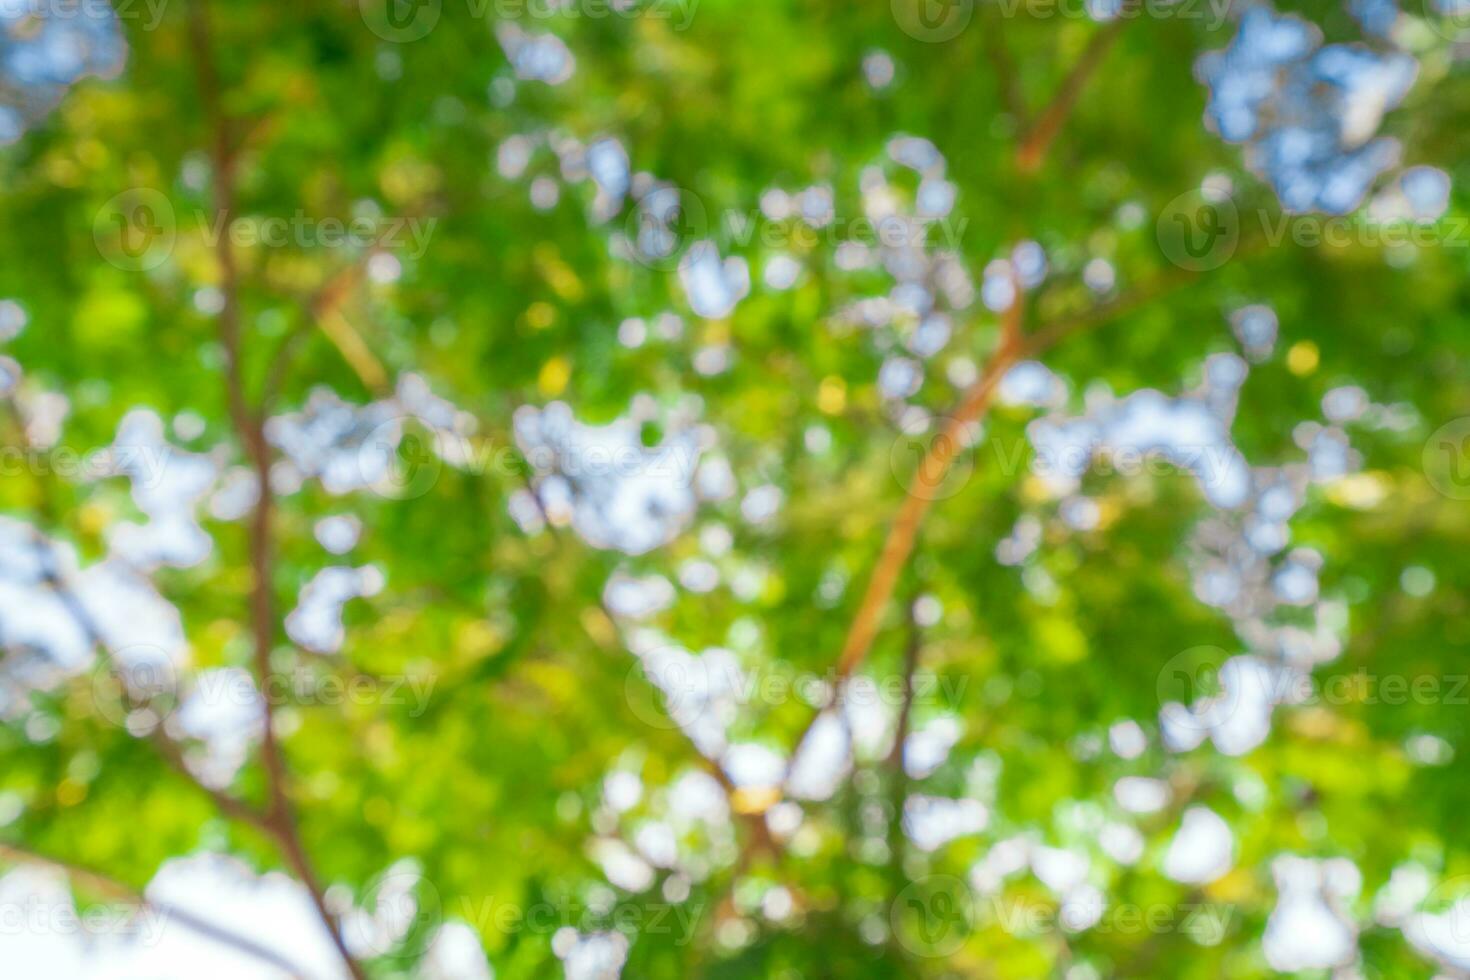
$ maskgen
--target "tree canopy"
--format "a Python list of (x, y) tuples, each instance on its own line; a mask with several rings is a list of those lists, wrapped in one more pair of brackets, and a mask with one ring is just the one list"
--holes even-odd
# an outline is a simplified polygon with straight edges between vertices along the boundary
[(0, 960), (19, 977), (1055, 977), (1456, 976), (1470, 974), (1470, 658), (1470, 208), (1466, 204), (1470, 31), (1465, 0), (1225, 3), (1221, 0), (805, 0), (18, 0), (0, 8), (0, 677)]

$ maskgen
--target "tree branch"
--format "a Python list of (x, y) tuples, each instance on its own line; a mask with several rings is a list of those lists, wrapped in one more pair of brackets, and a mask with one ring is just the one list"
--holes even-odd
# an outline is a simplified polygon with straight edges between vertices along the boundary
[(905, 746), (912, 722), (912, 712), (915, 689), (914, 680), (922, 649), (922, 632), (915, 617), (913, 606), (915, 600), (911, 599), (908, 608), (908, 631), (905, 644), (903, 664), (904, 687), (894, 740), (888, 759), (892, 782), (890, 799), (893, 813), (889, 828), (889, 859), (896, 887), (902, 882), (903, 868), (902, 854), (905, 846), (904, 811), (909, 782), (905, 765)]
[(175, 905), (154, 900), (129, 886), (96, 870), (43, 854), (17, 844), (0, 843), (0, 857), (13, 863), (24, 863), (47, 867), (64, 873), (72, 882), (118, 902), (151, 909), (206, 937), (267, 962), (298, 980), (305, 980), (308, 974), (280, 954), (254, 940), (203, 919)]
[(1029, 113), (1018, 84), (1019, 77), (1015, 62), (1005, 41), (1003, 29), (998, 25), (982, 31), (987, 54), (993, 66), (1000, 95), (1007, 110), (1013, 118), (1018, 130), (1023, 131), (1029, 126)]
[[(92, 648), (96, 649), (109, 668), (123, 684), (126, 695), (126, 682), (97, 623), (53, 562), (51, 547), (37, 531), (35, 546), (43, 580), (61, 602)], [(178, 744), (171, 739), (160, 724), (152, 733), (152, 740), (159, 753), (170, 766), (209, 797), (226, 815), (260, 826), (265, 815), (247, 803), (222, 790), (206, 785), (188, 768)]]
[(1127, 16), (1119, 16), (1093, 35), (1078, 60), (1060, 86), (1051, 103), (1043, 110), (1022, 140), (1017, 150), (1017, 165), (1024, 172), (1033, 172), (1040, 167), (1052, 143), (1057, 136), (1093, 73), (1097, 70), (1131, 18)]
[[(267, 416), (278, 395), (290, 366), (292, 353), (313, 327), (320, 329), (334, 345), (370, 392), (378, 396), (389, 391), (387, 372), (359, 334), (341, 312), (356, 285), (361, 280), (366, 263), (381, 250), (375, 247), (370, 249), (358, 260), (341, 269), (302, 301), (302, 314), (291, 330), (279, 343), (272, 357), (261, 389), (260, 412)], [(345, 341), (341, 332), (345, 330), (349, 336)]]
[(1024, 354), (1021, 326), (1023, 297), (1018, 288), (1014, 302), (1002, 317), (1002, 343), (988, 361), (980, 378), (971, 386), (925, 454), (907, 488), (906, 498), (891, 528), (861, 604), (848, 633), (836, 667), (837, 683), (845, 681), (865, 659), (902, 570), (913, 551), (920, 525), (936, 499), (936, 492), (946, 479), (956, 457), (968, 446), (970, 426), (985, 417), (1002, 377)]
[[(249, 549), (253, 578), (251, 613), (256, 681), (264, 691), (269, 688), (273, 673), (271, 658), (276, 629), (273, 594), (271, 455), (261, 415), (251, 409), (246, 398), (241, 349), (241, 325), (238, 275), (229, 234), (221, 234), (216, 241), (216, 256), (220, 271), (223, 303), (219, 316), (220, 339), (224, 349), (229, 409), (233, 424), (251, 462), (259, 488), (249, 531)], [(275, 729), (275, 709), (270, 698), (264, 698), (262, 758), (266, 772), (269, 801), (264, 827), (271, 832), (300, 881), (305, 885), (347, 968), (359, 980), (366, 976), (347, 947), (339, 925), (327, 906), (324, 892), (301, 841), (288, 789), (288, 772)], [(206, 0), (195, 0), (190, 6), (190, 26), (201, 101), (212, 127), (213, 201), (217, 219), (227, 231), (235, 209), (234, 190), (236, 159), (231, 142), (231, 124), (221, 100), (219, 79), (214, 64)]]
[[(846, 682), (867, 657), (901, 573), (913, 551), (922, 522), (936, 500), (938, 488), (944, 483), (957, 456), (968, 447), (971, 426), (985, 418), (1001, 379), (1027, 352), (1022, 328), (1024, 296), (1017, 283), (1012, 304), (1002, 316), (1001, 343), (926, 452), (909, 483), (904, 500), (887, 537), (836, 664), (832, 695), (835, 702)], [(801, 747), (825, 708), (814, 712), (798, 736), (791, 758), (793, 764)], [(793, 765), (789, 762), (785, 779), (789, 781)]]
[[(1072, 335), (1099, 327), (1196, 279), (1199, 273), (1175, 267), (1110, 301), (1095, 306), (1081, 314), (1050, 322), (1029, 335), (1022, 329), (1024, 296), (1017, 284), (1014, 302), (1002, 317), (1002, 342), (924, 457), (909, 484), (907, 495), (889, 532), (861, 604), (849, 630), (837, 664), (833, 694), (834, 700), (849, 677), (865, 660), (902, 569), (912, 553), (922, 521), (933, 504), (936, 490), (945, 480), (956, 456), (968, 441), (967, 426), (984, 418), (1004, 373), (1021, 360), (1038, 357)], [(817, 709), (800, 732), (793, 748), (793, 761), (824, 709)]]
[(1105, 302), (1097, 304), (1078, 314), (1056, 319), (1037, 328), (1026, 340), (1027, 356), (1035, 357), (1051, 349), (1072, 335), (1100, 327), (1171, 292), (1195, 281), (1200, 273), (1178, 267), (1173, 267)]

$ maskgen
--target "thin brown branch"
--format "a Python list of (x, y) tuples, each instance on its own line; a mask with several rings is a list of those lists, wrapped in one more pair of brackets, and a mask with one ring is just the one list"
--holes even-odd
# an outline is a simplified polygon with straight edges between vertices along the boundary
[[(52, 560), (51, 547), (37, 533), (36, 552), (44, 581), (65, 608), (91, 647), (97, 651), (103, 662), (122, 682), (126, 693), (126, 680), (95, 620)], [(188, 768), (179, 745), (160, 726), (154, 729), (152, 740), (158, 752), (170, 766), (202, 792), (209, 796), (222, 812), (229, 816), (257, 826), (262, 826), (264, 815), (249, 804), (220, 789), (205, 784)]]
[(996, 76), (998, 89), (1003, 103), (1013, 119), (1018, 130), (1023, 131), (1029, 126), (1029, 113), (1019, 86), (1019, 74), (1004, 37), (1004, 32), (998, 24), (982, 31), (987, 55), (990, 60)]
[(1025, 348), (1021, 334), (1022, 298), (1018, 290), (1016, 300), (1003, 316), (1001, 345), (988, 361), (980, 378), (972, 385), (928, 449), (910, 481), (904, 501), (886, 539), (877, 564), (838, 659), (836, 674), (838, 684), (846, 680), (866, 658), (901, 572), (913, 551), (921, 523), (933, 504), (957, 456), (969, 445), (971, 426), (984, 418), (1003, 375), (1022, 358)]
[(255, 807), (225, 791), (204, 783), (188, 766), (178, 744), (171, 739), (160, 724), (152, 733), (151, 740), (161, 757), (179, 774), (208, 796), (220, 811), (229, 817), (265, 830), (266, 814)]
[(889, 828), (890, 864), (896, 883), (902, 880), (904, 843), (905, 839), (903, 820), (909, 782), (905, 762), (905, 749), (912, 722), (912, 713), (915, 690), (915, 676), (919, 663), (923, 640), (921, 629), (916, 619), (911, 598), (908, 608), (908, 631), (905, 644), (903, 663), (903, 692), (893, 745), (887, 760), (892, 780), (890, 796), (892, 816)]
[(204, 936), (264, 961), (296, 978), (306, 978), (306, 973), (279, 953), (251, 939), (203, 919), (175, 905), (152, 899), (124, 883), (93, 869), (41, 853), (17, 844), (0, 843), (0, 858), (10, 862), (43, 866), (63, 873), (75, 884), (111, 900), (142, 908), (148, 908)]
[[(246, 398), (242, 350), (238, 273), (229, 234), (222, 234), (215, 243), (223, 303), (219, 316), (220, 340), (225, 352), (226, 379), (230, 416), (252, 465), (259, 488), (249, 530), (249, 550), (252, 569), (251, 619), (256, 679), (262, 690), (269, 689), (273, 674), (271, 658), (276, 632), (273, 592), (271, 453), (265, 435), (262, 415), (252, 410)], [(308, 891), (344, 963), (354, 977), (364, 980), (365, 975), (346, 945), (339, 924), (326, 903), (325, 894), (302, 844), (288, 788), (289, 775), (275, 728), (275, 711), (271, 698), (264, 698), (262, 753), (269, 799), (265, 827), (273, 834), (289, 864)], [(235, 210), (234, 185), (236, 158), (231, 141), (231, 121), (223, 105), (219, 78), (215, 67), (206, 0), (190, 3), (190, 28), (201, 100), (212, 129), (213, 201), (217, 219), (227, 230)]]
[(1051, 349), (1070, 336), (1100, 327), (1196, 280), (1199, 272), (1173, 267), (1103, 303), (1096, 304), (1077, 314), (1056, 319), (1037, 328), (1026, 340), (1027, 356), (1035, 357)]
[(1024, 172), (1032, 172), (1039, 168), (1091, 77), (1100, 66), (1132, 17), (1120, 15), (1093, 35), (1076, 63), (1061, 84), (1050, 104), (1042, 111), (1017, 148), (1017, 165)]
[(889, 753), (888, 764), (899, 774), (903, 774), (904, 745), (911, 726), (911, 717), (915, 690), (914, 677), (917, 668), (922, 642), (921, 632), (910, 610), (908, 621), (909, 627), (904, 649), (903, 670), (904, 684), (894, 743)]
[[(957, 456), (969, 446), (972, 426), (985, 418), (1001, 379), (1026, 353), (1028, 348), (1023, 333), (1024, 296), (1017, 284), (1013, 303), (1002, 316), (1001, 342), (925, 454), (909, 482), (903, 502), (885, 540), (864, 596), (851, 624), (836, 665), (831, 699), (836, 700), (845, 684), (868, 655), (901, 573), (913, 552), (922, 522), (937, 498)], [(792, 762), (825, 709), (819, 709), (812, 714), (795, 741)], [(788, 763), (787, 781), (793, 767)]]
[[(968, 427), (985, 416), (1001, 379), (1010, 368), (1023, 359), (1039, 357), (1070, 336), (1102, 326), (1196, 279), (1199, 273), (1175, 267), (1109, 301), (1094, 306), (1080, 314), (1053, 321), (1028, 334), (1022, 328), (1024, 298), (1017, 287), (1015, 301), (1002, 318), (1002, 342), (919, 465), (886, 540), (864, 597), (851, 625), (837, 663), (834, 697), (868, 654), (899, 577), (913, 551), (919, 529), (959, 451), (968, 444)], [(821, 714), (820, 709), (813, 714), (796, 739), (794, 752), (798, 752)], [(1255, 242), (1252, 247), (1239, 250), (1238, 255), (1248, 254), (1260, 246)]]
[(380, 393), (387, 389), (387, 372), (357, 330), (341, 311), (340, 306), (335, 304), (324, 308), (316, 314), (315, 320), (321, 330), (333, 344), (367, 389), (375, 393)]
[(365, 251), (360, 260), (350, 265), (329, 280), (310, 301), (308, 309), (312, 319), (325, 336), (330, 340), (367, 389), (376, 394), (385, 393), (389, 387), (388, 372), (362, 336), (344, 315), (343, 309), (354, 288), (362, 280), (368, 261), (383, 250), (379, 245)]
[[(368, 250), (360, 259), (340, 270), (303, 301), (303, 312), (292, 329), (279, 343), (272, 357), (260, 395), (261, 415), (268, 415), (289, 370), (294, 351), (314, 326), (320, 330), (336, 347), (367, 389), (377, 395), (388, 391), (387, 371), (342, 313), (356, 285), (361, 281), (366, 263), (380, 250), (374, 248)], [(343, 331), (349, 336), (344, 342)]]
[(261, 415), (269, 418), (293, 361), (296, 350), (309, 334), (315, 320), (308, 311), (296, 319), (289, 331), (278, 342), (270, 356), (266, 377), (262, 382), (259, 403)]

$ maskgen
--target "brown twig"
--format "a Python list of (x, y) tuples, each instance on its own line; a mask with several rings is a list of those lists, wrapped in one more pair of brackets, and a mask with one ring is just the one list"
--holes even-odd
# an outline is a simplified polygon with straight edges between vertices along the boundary
[[(242, 352), (238, 273), (228, 233), (216, 241), (216, 257), (220, 271), (223, 304), (219, 316), (220, 337), (225, 353), (226, 381), (230, 416), (254, 471), (259, 489), (248, 533), (253, 582), (250, 606), (256, 680), (265, 690), (274, 675), (271, 658), (276, 632), (273, 591), (271, 455), (261, 414), (252, 409), (246, 398)], [(275, 729), (275, 709), (270, 698), (265, 698), (261, 755), (267, 778), (268, 809), (262, 826), (272, 834), (292, 869), (308, 891), (344, 963), (354, 977), (364, 980), (364, 973), (346, 945), (340, 926), (328, 907), (323, 890), (302, 843), (289, 794), (287, 766)], [(228, 230), (235, 209), (234, 184), (237, 158), (231, 144), (231, 122), (222, 104), (220, 82), (215, 68), (206, 0), (195, 0), (190, 6), (190, 31), (194, 48), (198, 86), (205, 113), (212, 125), (213, 201), (218, 221)]]
[(266, 817), (264, 813), (248, 803), (227, 792), (202, 781), (188, 766), (178, 744), (165, 731), (160, 725), (153, 730), (151, 740), (161, 757), (178, 773), (207, 795), (211, 800), (226, 816), (260, 828)]
[(890, 865), (896, 881), (900, 880), (903, 873), (902, 853), (904, 846), (904, 806), (907, 798), (909, 782), (905, 765), (905, 747), (912, 722), (912, 712), (915, 693), (915, 675), (919, 663), (923, 639), (921, 629), (916, 619), (911, 598), (908, 609), (908, 632), (905, 644), (903, 663), (903, 692), (893, 745), (887, 761), (891, 772), (892, 785), (890, 799), (893, 813), (889, 828)]
[(1039, 356), (1074, 334), (1097, 328), (1196, 280), (1199, 272), (1177, 267), (1173, 267), (1106, 301), (1095, 305), (1080, 313), (1059, 318), (1038, 327), (1027, 339), (1028, 356)]
[(307, 975), (303, 970), (275, 951), (249, 938), (205, 920), (175, 905), (152, 899), (131, 887), (96, 870), (44, 854), (16, 844), (0, 843), (0, 858), (15, 863), (32, 864), (47, 867), (65, 874), (72, 882), (115, 901), (152, 910), (206, 937), (235, 948), (285, 971), (288, 975), (303, 980)]
[(1000, 95), (1018, 130), (1024, 131), (1029, 126), (1029, 113), (1018, 84), (1019, 73), (1005, 41), (1003, 30), (998, 25), (982, 31), (987, 53), (995, 72)]
[[(37, 531), (35, 546), (42, 579), (55, 595), (79, 629), (90, 647), (98, 651), (107, 667), (126, 685), (121, 669), (112, 657), (110, 648), (97, 623), (55, 564), (49, 543)], [(259, 825), (264, 815), (249, 804), (220, 789), (205, 784), (188, 768), (180, 748), (160, 725), (153, 731), (152, 740), (159, 753), (172, 768), (212, 799), (219, 808), (229, 816)]]
[[(361, 258), (337, 272), (302, 302), (303, 311), (293, 328), (279, 343), (272, 357), (261, 391), (260, 401), (262, 414), (269, 414), (269, 407), (274, 404), (291, 363), (293, 352), (315, 325), (331, 341), (370, 392), (381, 395), (389, 389), (387, 371), (341, 312), (362, 277), (364, 266), (379, 250), (375, 248), (367, 251)], [(344, 329), (351, 339), (343, 341)]]
[(908, 486), (905, 499), (885, 541), (880, 557), (840, 654), (836, 670), (837, 683), (845, 681), (866, 658), (900, 574), (914, 548), (919, 527), (932, 505), (958, 454), (970, 443), (969, 428), (986, 415), (1002, 377), (1023, 355), (1026, 348), (1021, 335), (1022, 299), (1018, 289), (1015, 300), (1003, 316), (1001, 345), (988, 361), (980, 378), (971, 386), (923, 457)]
[[(1039, 357), (1070, 336), (1102, 326), (1196, 279), (1198, 272), (1176, 267), (1113, 299), (1096, 305), (1084, 312), (1045, 324), (1028, 335), (1023, 331), (1023, 298), (1018, 286), (1015, 301), (1002, 318), (1002, 340), (979, 379), (971, 386), (916, 470), (849, 631), (837, 663), (833, 698), (866, 658), (900, 574), (913, 551), (919, 528), (960, 450), (968, 444), (967, 427), (984, 418), (1001, 379), (1010, 368), (1023, 359)], [(820, 716), (822, 708), (816, 710), (798, 735), (793, 759)], [(1254, 249), (1242, 249), (1239, 254), (1247, 254)]]
[[(110, 671), (126, 686), (126, 679), (111, 654), (111, 650), (96, 621), (55, 562), (51, 544), (39, 531), (34, 531), (34, 547), (42, 581), (50, 588), (82, 634), (88, 645), (99, 654)], [(258, 826), (263, 817), (262, 813), (249, 804), (220, 789), (206, 785), (188, 767), (179, 746), (160, 725), (152, 734), (152, 740), (161, 757), (185, 779), (211, 798), (218, 808), (230, 816)], [(40, 490), (38, 511), (54, 524), (55, 510), (47, 482), (38, 479)], [(0, 401), (14, 417), (20, 430), (20, 440), (26, 441), (20, 410), (13, 397), (5, 397)]]
[(1040, 114), (1020, 142), (1017, 151), (1017, 165), (1024, 172), (1032, 172), (1040, 167), (1052, 143), (1057, 136), (1093, 73), (1097, 70), (1131, 18), (1127, 16), (1120, 16), (1094, 33), (1078, 60), (1060, 86), (1052, 101)]
[[(934, 503), (956, 457), (970, 444), (970, 427), (984, 418), (1002, 378), (1027, 352), (1022, 326), (1024, 299), (1018, 284), (1013, 302), (1002, 316), (1001, 344), (988, 361), (979, 379), (970, 387), (924, 455), (908, 485), (902, 505), (890, 529), (860, 605), (850, 627), (836, 665), (832, 697), (834, 701), (849, 678), (863, 662), (869, 652), (900, 575), (914, 549), (922, 521)], [(819, 708), (810, 718), (796, 739), (792, 761), (824, 710)], [(787, 781), (793, 766), (788, 765)]]

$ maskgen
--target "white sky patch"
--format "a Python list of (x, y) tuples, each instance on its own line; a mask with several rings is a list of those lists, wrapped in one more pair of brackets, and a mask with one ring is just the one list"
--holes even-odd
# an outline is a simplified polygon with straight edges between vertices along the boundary
[(615, 615), (634, 620), (645, 619), (667, 609), (675, 600), (676, 594), (672, 584), (661, 575), (634, 576), (620, 570), (613, 574), (604, 589), (604, 601)]
[(1084, 853), (1072, 849), (1041, 846), (1034, 849), (1030, 855), (1030, 865), (1035, 876), (1055, 894), (1064, 895), (1083, 883), (1091, 866), (1091, 859)]
[(314, 535), (323, 548), (333, 555), (342, 555), (352, 550), (358, 543), (362, 530), (362, 522), (355, 515), (334, 515), (322, 519), (314, 525)]
[(116, 554), (142, 569), (164, 565), (190, 568), (207, 558), (214, 542), (199, 524), (196, 511), (204, 496), (213, 488), (219, 468), (209, 457), (180, 450), (166, 442), (163, 419), (150, 410), (134, 410), (122, 418), (112, 448), (113, 474), (127, 477), (131, 481), (133, 502), (148, 519), (146, 525), (125, 521), (114, 524), (108, 531), (109, 546)]
[[(629, 413), (601, 427), (580, 423), (565, 403), (555, 401), (541, 410), (526, 406), (516, 412), (514, 426), (517, 443), (535, 470), (534, 489), (548, 518), (557, 526), (569, 525), (592, 546), (642, 555), (672, 540), (692, 521), (697, 503), (695, 481), (702, 451), (713, 442), (713, 434), (694, 423), (691, 404), (664, 414), (649, 397), (636, 397)], [(645, 445), (642, 436), (644, 423), (662, 422), (665, 436), (657, 445)]]
[(1118, 722), (1110, 726), (1108, 734), (1110, 748), (1120, 758), (1127, 760), (1137, 759), (1147, 748), (1147, 738), (1142, 728), (1137, 722), (1130, 719)]
[(1146, 814), (1158, 812), (1166, 805), (1170, 797), (1169, 786), (1162, 780), (1148, 777), (1134, 776), (1127, 776), (1119, 779), (1114, 786), (1114, 796), (1121, 807), (1128, 812), (1138, 814)]
[(496, 22), (496, 35), (518, 78), (529, 81), (537, 81), (553, 86), (560, 85), (571, 78), (576, 68), (575, 58), (564, 42), (553, 34), (528, 32), (509, 19)]
[(782, 755), (767, 746), (754, 743), (738, 743), (730, 746), (724, 756), (723, 765), (732, 782), (738, 787), (745, 789), (757, 789), (778, 786), (781, 782), (786, 772), (786, 760)]
[(1279, 895), (1278, 904), (1269, 917), (1263, 939), (1264, 956), (1273, 968), (1284, 973), (1344, 966), (1357, 958), (1357, 931), (1348, 913), (1349, 904), (1356, 898), (1361, 886), (1361, 874), (1352, 862), (1342, 858), (1321, 861), (1284, 854), (1271, 863)]
[(226, 788), (247, 760), (252, 747), (264, 735), (264, 702), (249, 672), (241, 668), (227, 667), (203, 671), (194, 678), (176, 713), (168, 720), (167, 729), (172, 737), (196, 740), (199, 744), (186, 751), (186, 761), (199, 779), (209, 787)]
[(953, 716), (943, 716), (933, 720), (921, 729), (910, 732), (904, 746), (903, 755), (905, 771), (912, 779), (922, 779), (932, 774), (948, 759), (951, 750), (963, 733), (963, 723)]
[(655, 872), (652, 866), (621, 840), (609, 838), (603, 838), (594, 842), (591, 849), (593, 857), (601, 867), (608, 881), (619, 888), (635, 894), (647, 890), (655, 881)]
[(841, 716), (831, 711), (825, 711), (818, 718), (797, 751), (791, 770), (788, 787), (791, 795), (799, 799), (812, 800), (827, 800), (835, 793), (852, 769), (852, 755), (849, 730)]
[[(285, 980), (292, 975), (269, 961), (208, 936), (159, 909), (127, 909), (110, 905), (91, 931), (77, 927), (77, 912), (64, 879), (49, 872), (23, 867), (0, 878), (0, 902), (9, 907), (36, 909), (37, 919), (28, 929), (0, 931), (0, 954), (8, 975), (27, 978), (48, 976), (76, 980), (199, 980)], [(297, 967), (307, 980), (346, 980), (346, 970), (305, 889), (287, 876), (272, 872), (259, 877), (235, 860), (211, 854), (166, 861), (144, 892), (149, 900), (176, 909), (251, 941)]]
[(1234, 855), (1234, 838), (1229, 826), (1218, 814), (1206, 807), (1194, 806), (1185, 811), (1180, 827), (1170, 844), (1164, 858), (1163, 869), (1166, 876), (1181, 883), (1201, 885), (1207, 884), (1221, 877), (1231, 869)]
[(981, 833), (990, 821), (990, 810), (980, 801), (972, 799), (955, 799), (919, 794), (914, 794), (905, 799), (903, 820), (905, 832), (919, 849), (931, 852), (957, 839)]
[(285, 630), (294, 641), (309, 649), (323, 653), (337, 653), (345, 642), (345, 629), (342, 618), (346, 603), (352, 599), (376, 595), (384, 587), (383, 573), (375, 566), (350, 567), (344, 566), (331, 566), (321, 570), (303, 587), (296, 607), (285, 619)]
[(678, 273), (691, 309), (699, 316), (709, 319), (720, 319), (730, 315), (740, 301), (748, 294), (750, 286), (749, 269), (744, 260), (738, 257), (722, 259), (716, 245), (707, 239), (692, 244), (679, 264)]
[(418, 967), (418, 980), (494, 980), (495, 972), (489, 965), (478, 935), (472, 927), (462, 921), (450, 920), (438, 928), (429, 944), (425, 957)]

